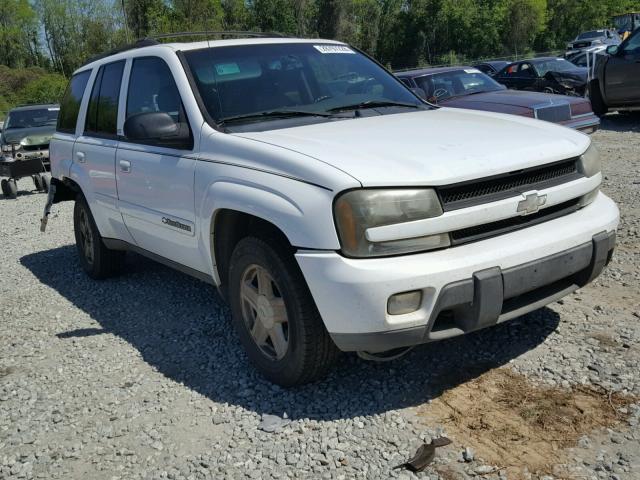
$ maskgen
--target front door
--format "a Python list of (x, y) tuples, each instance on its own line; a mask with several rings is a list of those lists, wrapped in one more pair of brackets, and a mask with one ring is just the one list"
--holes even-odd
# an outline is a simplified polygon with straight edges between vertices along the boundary
[[(155, 142), (134, 143), (121, 136), (116, 155), (116, 175), (119, 207), (127, 227), (139, 248), (199, 271), (206, 271), (201, 264), (198, 254), (194, 200), (194, 184), (195, 158), (193, 146), (183, 149), (171, 148)], [(124, 122), (135, 114), (146, 112), (166, 112), (177, 121), (187, 121), (179, 92), (168, 64), (160, 57), (133, 58), (128, 78), (128, 88)]]
[(607, 99), (607, 103), (611, 106), (623, 106), (629, 104), (637, 105), (640, 99), (640, 31), (638, 31), (620, 46), (619, 53), (609, 58), (605, 69), (605, 90)]

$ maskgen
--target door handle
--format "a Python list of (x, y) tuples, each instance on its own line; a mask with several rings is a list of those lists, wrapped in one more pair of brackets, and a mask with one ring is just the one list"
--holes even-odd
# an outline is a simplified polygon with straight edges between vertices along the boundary
[(79, 163), (85, 163), (86, 160), (85, 155), (83, 152), (78, 151), (77, 153), (76, 151), (76, 158)]
[(131, 170), (131, 165), (130, 161), (126, 160), (120, 160), (119, 162), (120, 170), (124, 173), (129, 173)]

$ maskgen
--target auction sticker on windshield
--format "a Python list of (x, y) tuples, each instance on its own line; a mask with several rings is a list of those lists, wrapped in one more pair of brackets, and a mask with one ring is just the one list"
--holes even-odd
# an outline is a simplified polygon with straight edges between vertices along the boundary
[(324, 54), (356, 54), (353, 50), (346, 46), (340, 45), (314, 45), (315, 49)]

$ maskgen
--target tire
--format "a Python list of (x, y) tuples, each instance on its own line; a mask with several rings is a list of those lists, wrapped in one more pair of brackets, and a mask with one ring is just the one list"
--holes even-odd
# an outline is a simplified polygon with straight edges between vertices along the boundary
[(97, 280), (107, 278), (117, 273), (120, 269), (124, 256), (124, 252), (120, 251), (111, 250), (106, 247), (98, 230), (88, 205), (84, 196), (79, 195), (75, 202), (74, 213), (74, 230), (77, 250), (80, 258), (80, 262), (83, 269), (90, 277)]
[(12, 178), (7, 181), (7, 197), (12, 199), (16, 199), (18, 190), (17, 187), (17, 183), (15, 179)]
[(36, 191), (41, 191), (43, 190), (42, 181), (43, 180), (41, 175), (39, 174), (38, 174), (32, 177)]
[(9, 198), (10, 194), (9, 185), (8, 187), (8, 182), (6, 179), (2, 179), (0, 182), (1, 189), (4, 196), (8, 198)]
[[(316, 381), (328, 373), (340, 353), (327, 332), (302, 274), (290, 253), (272, 246), (279, 243), (275, 241), (269, 242), (253, 237), (246, 237), (239, 242), (232, 253), (229, 268), (229, 296), (234, 326), (252, 364), (270, 381), (285, 387), (295, 386)], [(254, 335), (265, 340), (261, 345), (254, 339)], [(283, 338), (286, 345), (282, 346)]]
[(44, 193), (48, 193), (49, 192), (50, 180), (48, 176), (43, 174), (42, 176), (41, 174), (42, 190)]
[(599, 84), (596, 79), (589, 84), (588, 93), (589, 98), (591, 103), (593, 112), (598, 116), (602, 117), (608, 112), (608, 108), (604, 102), (603, 98), (602, 98)]

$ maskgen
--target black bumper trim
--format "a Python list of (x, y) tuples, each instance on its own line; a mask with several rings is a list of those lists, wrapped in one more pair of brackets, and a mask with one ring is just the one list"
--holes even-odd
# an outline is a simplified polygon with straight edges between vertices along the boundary
[(497, 267), (476, 271), (471, 278), (451, 283), (442, 288), (426, 326), (381, 332), (358, 334), (346, 334), (334, 333), (330, 336), (342, 351), (367, 351), (372, 353), (410, 346), (460, 335), (491, 326), (517, 317), (542, 307), (559, 299), (594, 280), (602, 271), (611, 258), (615, 244), (615, 232), (602, 232), (593, 236), (592, 241), (556, 254), (503, 270)]

